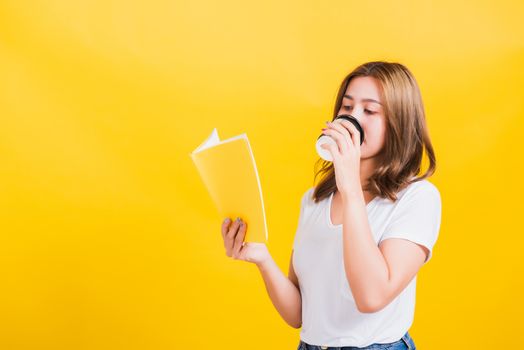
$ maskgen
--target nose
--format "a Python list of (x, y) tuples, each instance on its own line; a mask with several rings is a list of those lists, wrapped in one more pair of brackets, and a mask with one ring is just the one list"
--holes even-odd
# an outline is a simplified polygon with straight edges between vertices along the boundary
[(358, 122), (362, 124), (363, 118), (363, 110), (361, 109), (355, 109), (351, 114)]
[(349, 115), (353, 117), (361, 124), (362, 124), (364, 118), (363, 116), (364, 112), (362, 108), (354, 108), (352, 111), (348, 112), (341, 111), (340, 110), (339, 115), (345, 115), (343, 114)]

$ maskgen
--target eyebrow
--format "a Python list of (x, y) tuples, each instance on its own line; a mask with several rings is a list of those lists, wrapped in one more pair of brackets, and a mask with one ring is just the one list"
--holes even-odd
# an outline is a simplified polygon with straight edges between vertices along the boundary
[[(382, 105), (379, 101), (372, 99), (362, 99), (362, 101), (367, 102), (372, 102), (377, 103), (381, 105)], [(344, 95), (343, 97), (350, 99), (354, 100), (353, 99), (353, 97), (349, 95)]]

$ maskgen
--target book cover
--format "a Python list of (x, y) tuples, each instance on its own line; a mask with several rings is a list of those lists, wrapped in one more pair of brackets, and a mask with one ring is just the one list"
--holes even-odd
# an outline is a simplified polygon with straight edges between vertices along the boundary
[(246, 235), (243, 241), (250, 242), (267, 242), (268, 237), (262, 190), (254, 156), (247, 135), (243, 133), (225, 140), (220, 140), (215, 127), (210, 136), (190, 154), (190, 155), (209, 194), (218, 211), (221, 221), (228, 217), (234, 221), (239, 216), (247, 225)]

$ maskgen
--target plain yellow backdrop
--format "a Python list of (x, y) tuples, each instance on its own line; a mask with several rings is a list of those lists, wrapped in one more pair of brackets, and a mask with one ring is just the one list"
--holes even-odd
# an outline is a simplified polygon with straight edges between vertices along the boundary
[(257, 161), (267, 211), (270, 252), (286, 275), (297, 221), (301, 194), (313, 183), (313, 167), (317, 157), (314, 144), (326, 119), (330, 119), (337, 87), (343, 77), (358, 64), (377, 59), (404, 63), (418, 80), (426, 107), (427, 121), (438, 161), (436, 174), (430, 179), (441, 191), (443, 210), (441, 230), (431, 262), (418, 274), (416, 315), (410, 332), (419, 349), (485, 349), (520, 346), (522, 330), (523, 296), (522, 162), (524, 123), (524, 27), (522, 23), (523, 4), (517, 1), (331, 1), (132, 1), (3, 0), (0, 9), (0, 349), (181, 349), (185, 347), (224, 349), (297, 349), (300, 331), (285, 324), (272, 305), (255, 265), (227, 258), (223, 246), (218, 215), (188, 155), (216, 126), (222, 139), (247, 132)]

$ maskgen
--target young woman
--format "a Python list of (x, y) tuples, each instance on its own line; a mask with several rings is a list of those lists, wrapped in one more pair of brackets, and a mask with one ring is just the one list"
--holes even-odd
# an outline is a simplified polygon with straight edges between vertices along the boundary
[[(295, 328), (302, 327), (298, 349), (415, 349), (415, 344), (408, 331), (412, 324), (414, 315), (416, 278), (417, 272), (429, 260), (440, 229), (441, 213), (441, 199), (438, 189), (426, 179), (434, 173), (436, 165), (434, 153), (427, 130), (423, 105), (418, 85), (410, 71), (403, 64), (377, 61), (362, 64), (343, 79), (338, 93), (332, 122), (328, 123), (323, 133), (332, 137), (337, 143), (324, 145), (333, 157), (333, 162), (321, 161), (322, 167), (316, 175), (324, 174), (319, 184), (306, 190), (301, 199), (301, 208), (291, 256), (288, 277), (281, 272), (269, 253), (264, 243), (243, 243), (247, 227), (239, 218), (233, 223), (227, 218), (221, 227), (227, 256), (254, 263), (258, 266), (273, 304), (285, 321)], [(359, 132), (352, 123), (336, 118), (342, 114), (350, 114), (361, 124), (365, 138), (361, 145)], [(424, 174), (419, 176), (424, 149), (430, 164)]]

